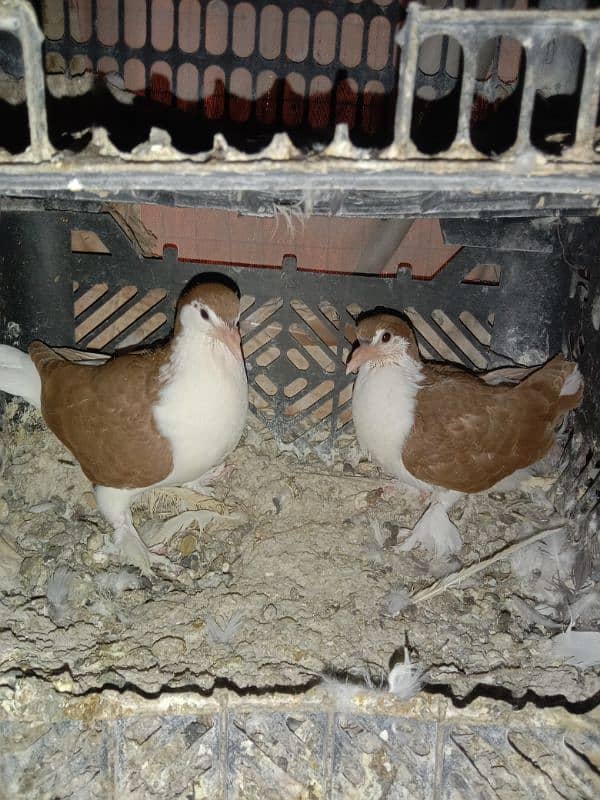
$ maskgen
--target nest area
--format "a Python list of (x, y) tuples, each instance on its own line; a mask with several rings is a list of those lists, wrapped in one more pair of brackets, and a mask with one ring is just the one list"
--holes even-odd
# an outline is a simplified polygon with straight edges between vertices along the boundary
[[(323, 674), (368, 675), (375, 685), (385, 679), (392, 654), (406, 644), (423, 669), (427, 689), (437, 685), (462, 699), (484, 684), (520, 698), (528, 691), (582, 702), (600, 689), (597, 670), (576, 668), (556, 646), (556, 638), (571, 625), (592, 632), (598, 625), (599, 597), (592, 579), (578, 587), (569, 523), (563, 523), (544, 493), (552, 477), (534, 477), (521, 489), (469, 497), (451, 513), (465, 541), (456, 561), (437, 561), (421, 551), (399, 551), (403, 528), (412, 526), (423, 512), (422, 500), (412, 491), (381, 492), (385, 480), (371, 464), (337, 456), (330, 465), (284, 451), (252, 417), (243, 440), (231, 458), (232, 473), (214, 486), (213, 497), (176, 489), (147, 493), (134, 510), (135, 522), (149, 544), (163, 543), (169, 558), (183, 568), (177, 576), (157, 573), (151, 580), (112, 560), (103, 547), (110, 532), (96, 509), (90, 485), (71, 456), (45, 426), (38, 413), (12, 403), (6, 408), (0, 507), (0, 670), (4, 675), (31, 674), (60, 684), (74, 694), (105, 687), (133, 687), (146, 692), (193, 686), (209, 691), (218, 681), (242, 689), (302, 687), (314, 684)], [(413, 595), (466, 565), (473, 565), (534, 532), (563, 528), (526, 546), (419, 602), (410, 602)]]

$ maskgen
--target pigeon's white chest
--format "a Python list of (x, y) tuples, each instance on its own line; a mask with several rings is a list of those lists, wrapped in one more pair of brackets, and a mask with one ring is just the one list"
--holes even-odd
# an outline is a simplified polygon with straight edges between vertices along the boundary
[(366, 365), (360, 369), (354, 388), (352, 402), (353, 419), (358, 442), (361, 449), (388, 474), (411, 483), (416, 483), (406, 471), (402, 459), (402, 450), (413, 425), (419, 377), (419, 373), (400, 365), (393, 364), (380, 367), (371, 367)]
[(160, 432), (171, 444), (174, 466), (172, 472), (162, 483), (166, 485), (178, 484), (195, 480), (221, 462), (236, 447), (245, 426), (248, 401), (247, 380), (243, 364), (221, 347), (203, 343), (183, 348), (176, 354), (170, 367), (168, 378), (153, 412)]

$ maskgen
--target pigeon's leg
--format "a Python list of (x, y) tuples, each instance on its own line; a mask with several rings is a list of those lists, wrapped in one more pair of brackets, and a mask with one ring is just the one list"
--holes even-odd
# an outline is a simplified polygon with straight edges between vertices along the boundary
[(408, 538), (398, 546), (398, 550), (405, 551), (421, 546), (437, 557), (446, 557), (460, 550), (462, 543), (462, 538), (457, 528), (450, 520), (448, 516), (449, 511), (462, 495), (460, 492), (439, 490), (434, 493), (430, 504), (413, 529), (403, 529), (399, 532), (399, 536), (408, 532)]
[(380, 492), (382, 500), (387, 500), (392, 498), (396, 494), (401, 491), (404, 492), (408, 491), (418, 493), (418, 499), (421, 504), (423, 504), (431, 497), (431, 491), (423, 489), (417, 489), (409, 484), (400, 479), (396, 479), (384, 485), (380, 488)]
[(140, 537), (133, 523), (130, 507), (133, 500), (143, 492), (139, 490), (131, 490), (100, 486), (95, 486), (95, 494), (98, 508), (104, 517), (114, 527), (114, 545), (108, 548), (118, 556), (122, 562), (138, 567), (143, 574), (148, 576), (152, 576), (152, 565), (158, 565), (173, 570), (174, 566), (167, 558), (156, 554), (149, 550)]
[(235, 468), (233, 465), (224, 463), (217, 466), (208, 471), (198, 478), (192, 481), (184, 483), (183, 486), (206, 496), (213, 496), (214, 492), (210, 485), (223, 478), (228, 478)]

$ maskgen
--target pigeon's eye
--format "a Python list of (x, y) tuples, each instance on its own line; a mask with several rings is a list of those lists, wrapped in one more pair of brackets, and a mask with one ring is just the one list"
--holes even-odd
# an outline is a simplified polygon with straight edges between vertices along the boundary
[(209, 319), (209, 315), (206, 309), (202, 308), (201, 311), (201, 315), (204, 320), (208, 320)]
[(381, 338), (381, 342), (386, 343), (390, 341), (391, 339), (391, 334), (388, 332), (384, 332)]

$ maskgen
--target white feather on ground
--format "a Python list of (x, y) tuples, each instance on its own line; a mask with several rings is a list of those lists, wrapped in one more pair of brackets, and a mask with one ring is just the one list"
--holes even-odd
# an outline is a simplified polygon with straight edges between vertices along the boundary
[(370, 517), (369, 520), (369, 527), (378, 546), (380, 547), (384, 547), (387, 538), (387, 534), (383, 530), (380, 521), (374, 517)]
[(555, 659), (582, 669), (596, 666), (600, 664), (600, 633), (587, 631), (574, 631), (570, 629), (553, 638), (550, 643), (551, 654)]
[(404, 647), (404, 661), (396, 664), (391, 670), (388, 676), (388, 682), (389, 692), (393, 694), (401, 700), (408, 700), (418, 693), (422, 689), (424, 669), (417, 663), (411, 662), (408, 647)]
[(407, 589), (401, 586), (399, 586), (390, 590), (386, 597), (387, 601), (386, 607), (388, 612), (393, 616), (395, 616), (410, 605), (412, 601), (411, 597)]
[(533, 624), (552, 630), (561, 630), (565, 627), (562, 622), (555, 621), (535, 608), (531, 606), (519, 597), (515, 595), (509, 599), (509, 604), (513, 605), (517, 613), (526, 623)]
[(569, 604), (570, 621), (572, 625), (580, 619), (580, 618), (588, 616), (588, 612), (594, 609), (598, 609), (600, 606), (600, 593), (594, 589), (582, 595)]
[(320, 683), (327, 692), (337, 708), (344, 710), (353, 710), (357, 695), (391, 693), (400, 700), (409, 700), (422, 689), (424, 669), (417, 662), (411, 662), (408, 648), (404, 647), (404, 661), (394, 665), (387, 677), (388, 692), (375, 686), (369, 673), (365, 669), (358, 677), (350, 674), (342, 678), (325, 676), (321, 679)]
[(76, 577), (76, 573), (63, 565), (59, 565), (48, 580), (46, 591), (49, 612), (52, 618), (59, 622), (67, 619), (71, 610), (69, 603), (70, 597)]
[(206, 616), (205, 621), (207, 632), (213, 642), (223, 644), (230, 644), (235, 637), (245, 618), (244, 612), (236, 610), (225, 625), (221, 626), (212, 616)]
[(539, 550), (543, 560), (543, 564), (551, 573), (552, 577), (557, 577), (563, 580), (569, 576), (571, 572), (575, 555), (575, 551), (568, 541), (566, 533), (560, 535), (555, 535), (539, 542)]
[(569, 575), (572, 568), (575, 552), (569, 542), (565, 530), (562, 529), (514, 553), (511, 557), (511, 568), (514, 574), (521, 578), (527, 578), (535, 572), (539, 573), (539, 579), (550, 581), (556, 577), (563, 579)]
[(138, 575), (126, 569), (122, 569), (117, 572), (101, 572), (94, 578), (94, 582), (99, 592), (102, 594), (115, 597), (126, 591), (139, 588), (140, 584), (140, 579)]
[(349, 676), (344, 679), (326, 676), (321, 679), (320, 684), (327, 693), (335, 706), (339, 710), (349, 712), (355, 710), (355, 699), (360, 695), (366, 692), (373, 691), (373, 687), (366, 684), (361, 681), (352, 679)]

